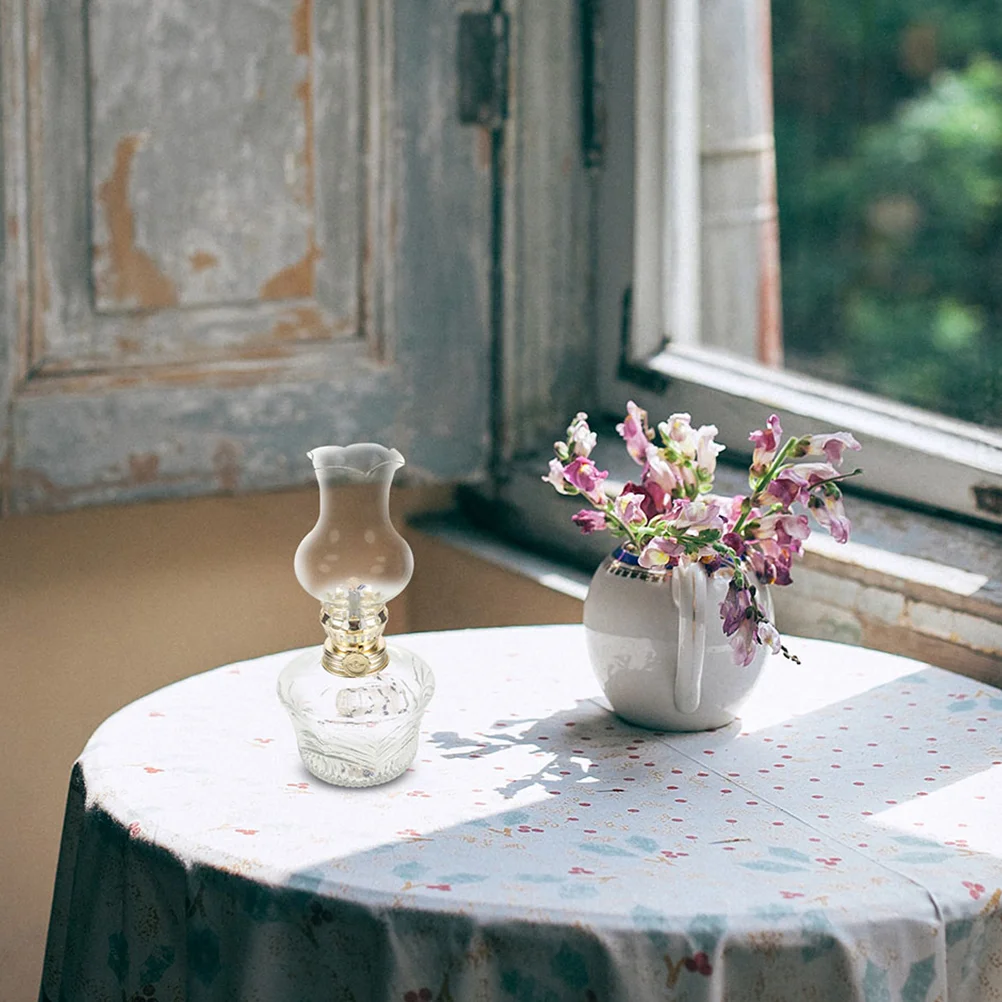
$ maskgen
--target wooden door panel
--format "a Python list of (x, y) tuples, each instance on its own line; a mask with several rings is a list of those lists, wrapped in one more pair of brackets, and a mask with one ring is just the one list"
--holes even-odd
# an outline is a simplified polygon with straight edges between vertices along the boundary
[[(361, 49), (364, 8), (358, 1), (324, 3), (318, 20), (311, 0), (273, 0), (251, 4), (217, 0), (172, 4), (133, 0), (51, 0), (28, 5), (29, 67), (37, 62), (40, 72), (29, 80), (29, 124), (33, 144), (31, 200), (39, 275), (29, 363), (35, 377), (140, 366), (288, 356), (304, 343), (363, 335), (360, 270), (367, 180), (362, 171)], [(314, 100), (318, 82), (336, 99)], [(337, 162), (318, 170), (319, 151)], [(320, 269), (337, 279), (318, 281)]]
[(487, 0), (404, 4), (382, 0), (0, 0), (4, 232), (0, 313), (0, 514), (197, 493), (273, 488), (308, 482), (312, 474), (304, 451), (318, 444), (370, 439), (397, 446), (407, 455), (411, 476), (457, 478), (481, 473), (487, 456), (491, 231), (490, 137), (482, 128), (460, 125), (456, 111), (456, 27), (459, 10), (486, 6)]
[(145, 0), (91, 0), (86, 12), (89, 105), (90, 195), (94, 231), (92, 270), (97, 311), (107, 314), (179, 306), (231, 305), (266, 299), (304, 298), (314, 295), (315, 216), (313, 79), (314, 37), (304, 24), (305, 4), (290, 11), (286, 0), (249, 4), (212, 0), (184, 6), (150, 4)]

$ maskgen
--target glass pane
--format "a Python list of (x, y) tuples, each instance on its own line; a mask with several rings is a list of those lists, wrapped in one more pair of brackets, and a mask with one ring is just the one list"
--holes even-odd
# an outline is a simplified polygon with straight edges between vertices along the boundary
[(784, 341), (787, 367), (977, 423), (1002, 427), (1002, 10), (997, 0), (773, 0), (774, 92), (783, 287)]

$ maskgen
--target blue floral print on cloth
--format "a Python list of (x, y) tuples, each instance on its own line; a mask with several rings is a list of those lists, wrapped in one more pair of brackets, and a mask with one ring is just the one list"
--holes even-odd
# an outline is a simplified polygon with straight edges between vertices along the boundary
[(536, 627), (410, 636), (402, 641), (434, 666), (439, 682), (413, 768), (396, 782), (366, 791), (328, 788), (305, 773), (273, 685), (293, 652), (223, 667), (151, 694), (114, 715), (94, 733), (72, 775), (41, 993), (48, 1002), (90, 999), (454, 1002), (617, 1002), (778, 999), (883, 1002), (986, 1002), (1002, 996), (1002, 692), (906, 659), (814, 641), (795, 641), (802, 666), (773, 658), (741, 720), (714, 733), (664, 734), (627, 726), (607, 711), (588, 666), (581, 627)]

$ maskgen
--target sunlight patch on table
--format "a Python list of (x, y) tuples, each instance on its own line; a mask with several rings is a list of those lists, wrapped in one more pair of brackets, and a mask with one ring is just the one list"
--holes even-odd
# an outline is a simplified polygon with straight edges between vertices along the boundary
[[(992, 766), (942, 788), (875, 814), (869, 821), (887, 830), (895, 830), (902, 834), (958, 846), (962, 849), (1002, 857), (1002, 821), (997, 808), (999, 793), (1002, 788), (1002, 766)], [(965, 819), (958, 824), (957, 817)]]
[[(771, 656), (751, 697), (741, 712), (742, 731), (748, 733), (764, 730), (788, 720), (816, 712), (826, 707), (839, 704), (901, 678), (915, 674), (916, 665), (914, 661), (863, 648), (845, 647), (839, 654), (844, 660), (842, 670), (836, 674), (830, 673), (831, 646), (821, 647), (817, 641), (791, 637), (784, 640), (790, 650), (797, 653), (801, 660), (799, 665), (778, 655)], [(827, 669), (822, 676), (811, 669), (814, 659)]]

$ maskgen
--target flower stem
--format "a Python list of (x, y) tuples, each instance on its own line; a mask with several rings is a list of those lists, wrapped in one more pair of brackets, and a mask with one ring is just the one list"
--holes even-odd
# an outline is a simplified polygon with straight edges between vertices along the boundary
[(752, 495), (753, 500), (777, 475), (790, 452), (797, 442), (797, 438), (791, 437), (785, 444), (775, 458), (770, 466), (753, 488)]
[(640, 543), (635, 533), (629, 524), (625, 522), (615, 513), (612, 502), (606, 502), (602, 509), (607, 518), (611, 518), (626, 534), (629, 541), (629, 545), (633, 546), (639, 553), (640, 547)]
[(840, 474), (834, 477), (819, 481), (810, 486), (811, 492), (819, 487), (849, 479), (856, 476), (862, 474), (863, 470), (858, 468), (851, 472)]
[(747, 503), (732, 531), (739, 534), (744, 526), (756, 502), (759, 495), (777, 475), (790, 452), (798, 441), (796, 437), (790, 437), (778, 453), (766, 471), (753, 486), (751, 496), (746, 499)]

